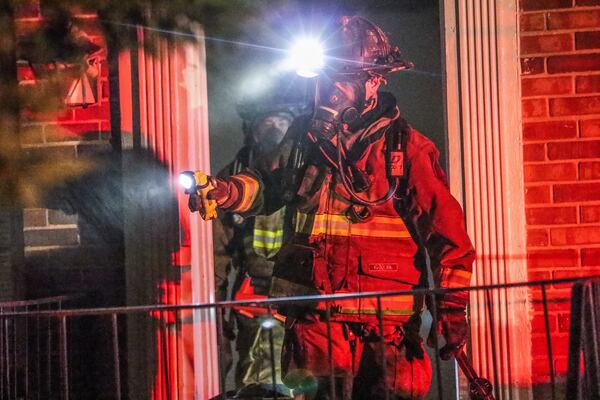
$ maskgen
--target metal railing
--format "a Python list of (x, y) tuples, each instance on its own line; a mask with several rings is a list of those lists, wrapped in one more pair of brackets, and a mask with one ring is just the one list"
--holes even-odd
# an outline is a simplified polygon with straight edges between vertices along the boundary
[(59, 358), (64, 356), (63, 344), (60, 339), (62, 328), (57, 319), (53, 318), (43, 318), (40, 313), (45, 312), (50, 313), (60, 311), (64, 305), (75, 300), (78, 296), (58, 296), (38, 300), (14, 301), (0, 303), (0, 398), (14, 398), (35, 399), (52, 398), (60, 383), (60, 374), (56, 367), (60, 363)]
[[(600, 399), (600, 281), (588, 281), (574, 283), (571, 307), (571, 316), (567, 384), (566, 391), (572, 399), (583, 399), (590, 398), (595, 400)], [(583, 372), (580, 362), (583, 358)]]
[[(281, 305), (319, 303), (327, 304), (321, 312), (327, 327), (329, 342), (327, 350), (329, 367), (333, 372), (333, 352), (331, 342), (331, 304), (342, 300), (375, 298), (378, 308), (376, 316), (380, 335), (383, 331), (384, 319), (381, 308), (381, 299), (388, 296), (408, 295), (429, 297), (433, 300), (440, 295), (466, 289), (421, 289), (406, 291), (278, 298), (255, 301), (229, 301), (211, 304), (165, 305), (79, 309), (65, 309), (63, 303), (67, 297), (0, 304), (0, 399), (139, 398), (130, 394), (126, 368), (122, 368), (134, 352), (122, 338), (125, 324), (130, 324), (132, 316), (148, 323), (147, 329), (170, 330), (178, 333), (177, 322), (156, 324), (157, 317), (167, 320), (166, 314), (174, 316), (173, 321), (180, 321), (182, 313), (191, 310), (227, 309), (242, 306), (260, 306), (270, 313)], [(563, 286), (572, 287), (569, 356), (569, 371), (565, 386), (571, 399), (575, 392), (579, 398), (598, 399), (600, 360), (599, 350), (600, 334), (598, 315), (600, 300), (600, 282), (596, 279), (568, 279), (469, 287), (465, 290), (485, 293), (485, 299), (492, 299), (491, 292), (502, 290), (533, 288), (540, 290), (545, 331), (551, 398), (555, 400), (560, 399), (554, 364), (554, 352), (549, 318), (550, 312), (548, 290)], [(73, 345), (71, 330), (74, 322), (85, 318), (100, 319), (107, 332), (103, 350), (109, 362), (101, 366), (102, 371), (85, 371), (108, 381), (102, 393), (82, 393), (74, 389)], [(456, 398), (453, 394), (445, 393), (440, 383), (443, 379), (438, 352), (434, 351), (434, 372), (438, 385), (432, 389), (431, 398), (442, 400)], [(185, 398), (177, 392), (180, 386), (172, 384), (165, 398)], [(215, 312), (218, 337), (223, 335), (222, 312)], [(329, 375), (329, 398), (336, 398), (335, 376)], [(499, 382), (495, 353), (492, 376), (486, 377), (495, 382)], [(220, 377), (222, 398), (226, 398), (226, 379)], [(275, 363), (273, 339), (269, 334), (271, 355), (270, 362)], [(277, 392), (273, 376), (273, 397), (283, 399)], [(438, 319), (435, 308), (431, 312), (434, 327)], [(497, 399), (502, 398), (497, 384), (494, 392)], [(147, 364), (148, 372), (152, 374), (158, 369)], [(580, 359), (582, 353), (584, 373), (580, 373)], [(491, 300), (484, 306), (491, 307)], [(386, 389), (386, 399), (390, 395)]]

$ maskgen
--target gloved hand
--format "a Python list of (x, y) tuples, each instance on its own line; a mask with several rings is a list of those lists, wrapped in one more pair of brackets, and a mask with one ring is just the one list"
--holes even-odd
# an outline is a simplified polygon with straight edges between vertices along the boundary
[(273, 272), (274, 262), (266, 259), (257, 255), (251, 255), (246, 258), (245, 263), (246, 268), (248, 275), (252, 278), (270, 278)]
[(465, 344), (469, 330), (466, 311), (464, 308), (458, 308), (454, 309), (444, 309), (440, 310), (439, 321), (442, 333), (446, 341), (446, 345), (440, 349), (440, 357), (444, 360), (448, 360), (459, 352)]
[(191, 212), (200, 211), (202, 204), (202, 196), (206, 196), (206, 200), (215, 200), (219, 208), (226, 209), (232, 205), (237, 198), (237, 188), (231, 181), (226, 178), (225, 179), (213, 177), (208, 177), (213, 189), (206, 192), (196, 192), (189, 195), (188, 206)]

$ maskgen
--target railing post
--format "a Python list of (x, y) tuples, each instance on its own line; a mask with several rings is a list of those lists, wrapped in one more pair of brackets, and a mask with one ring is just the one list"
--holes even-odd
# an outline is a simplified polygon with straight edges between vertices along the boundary
[(328, 343), (328, 355), (329, 377), (329, 381), (330, 389), (329, 387), (330, 395), (331, 399), (336, 399), (336, 394), (334, 366), (333, 351), (332, 333), (331, 322), (331, 311), (330, 302), (326, 300), (325, 305), (325, 314), (327, 331)]
[(46, 385), (48, 398), (50, 398), (52, 394), (52, 320), (49, 316), (47, 319), (47, 358), (46, 356), (47, 362), (46, 369), (47, 377), (47, 381)]
[(60, 356), (62, 376), (62, 384), (64, 396), (64, 400), (69, 400), (69, 375), (68, 364), (67, 341), (67, 331), (66, 316), (61, 317), (60, 333), (61, 341)]
[(224, 365), (222, 354), (222, 342), (224, 338), (223, 335), (223, 316), (220, 308), (216, 307), (214, 309), (216, 316), (217, 343), (218, 352), (217, 350), (219, 376), (220, 396), (219, 398), (225, 399), (226, 393), (226, 381), (225, 383), (226, 374), (224, 370)]
[[(600, 281), (586, 281), (573, 284), (571, 303), (571, 316), (569, 336), (568, 371), (567, 375), (566, 392), (573, 399), (583, 399), (582, 380), (586, 393), (592, 394), (589, 399), (596, 400), (600, 399), (600, 356), (599, 352), (600, 330), (597, 313), (597, 308), (600, 304)], [(584, 375), (580, 373), (580, 363), (583, 351)]]
[[(4, 322), (4, 317), (1, 317), (0, 320), (0, 399), (4, 399), (4, 373), (5, 363), (4, 359), (5, 355), (4, 348), (4, 328), (3, 330)], [(4, 314), (4, 309), (0, 307), (0, 314)]]
[[(274, 346), (273, 330), (276, 324), (272, 311), (272, 307), (270, 304), (268, 307), (270, 322), (268, 329), (268, 336), (270, 352), (271, 374), (272, 384), (272, 388), (274, 399), (277, 400), (278, 396), (276, 376), (275, 345)], [(265, 329), (262, 325), (260, 329)]]
[(10, 398), (11, 381), (10, 380), (10, 348), (9, 343), (10, 339), (9, 334), (9, 319), (5, 317), (4, 322), (4, 341), (3, 345), (5, 346), (5, 352), (6, 364), (5, 368), (6, 368), (5, 372), (6, 380), (6, 388), (7, 398)]
[[(41, 330), (40, 317), (38, 314), (36, 317), (36, 358), (36, 380), (37, 386), (36, 384), (37, 399), (39, 400), (41, 395), (41, 364), (40, 360), (41, 346), (41, 337), (40, 332)], [(36, 311), (40, 310), (39, 303), (36, 307)]]
[(552, 348), (552, 344), (550, 334), (549, 317), (547, 299), (546, 286), (542, 283), (541, 288), (545, 328), (548, 356), (549, 370), (550, 374), (551, 386), (552, 399), (556, 400), (556, 391), (555, 380), (554, 361)]
[(436, 296), (435, 292), (431, 292), (426, 296), (430, 299), (428, 307), (432, 318), (432, 322), (431, 329), (429, 335), (428, 340), (434, 349), (435, 359), (436, 379), (437, 383), (438, 399), (443, 400), (443, 391), (441, 375), (441, 359), (439, 353), (438, 330), (439, 323), (437, 307)]
[(115, 388), (116, 390), (115, 395), (116, 400), (121, 400), (121, 391), (120, 368), (120, 357), (119, 346), (118, 329), (118, 325), (117, 314), (113, 313), (111, 316), (112, 324), (113, 346), (113, 356), (114, 370)]
[[(12, 317), (12, 325), (13, 342), (12, 340), (13, 348), (13, 394), (15, 399), (17, 399), (18, 382), (17, 381), (17, 333), (18, 335), (17, 327), (18, 317)], [(12, 311), (14, 312), (17, 310), (15, 306)]]
[(382, 366), (382, 371), (384, 386), (385, 400), (389, 400), (389, 389), (387, 383), (387, 365), (386, 356), (385, 352), (386, 348), (384, 333), (383, 315), (381, 305), (381, 297), (377, 295), (377, 315), (379, 331), (380, 346)]
[(587, 317), (584, 322), (585, 331), (584, 340), (584, 359), (588, 385), (593, 400), (600, 400), (600, 325), (598, 311), (600, 304), (600, 281), (588, 281), (586, 286), (587, 290), (584, 306), (584, 313)]
[[(24, 389), (25, 399), (29, 399), (29, 368), (30, 370), (29, 361), (29, 316), (24, 316), (25, 326), (25, 370), (25, 387)], [(29, 312), (29, 307), (26, 307), (25, 312)]]
[(495, 383), (494, 388), (496, 398), (500, 399), (499, 386), (498, 362), (497, 347), (495, 324), (496, 319), (494, 315), (494, 306), (491, 295), (489, 289), (486, 289), (485, 292), (487, 311), (487, 315), (489, 327), (490, 341), (491, 343), (490, 348), (492, 359), (492, 369)]

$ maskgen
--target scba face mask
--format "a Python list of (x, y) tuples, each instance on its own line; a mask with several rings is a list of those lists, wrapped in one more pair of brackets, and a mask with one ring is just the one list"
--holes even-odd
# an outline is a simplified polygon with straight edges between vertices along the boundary
[(285, 135), (292, 122), (293, 116), (282, 113), (280, 114), (270, 115), (260, 120), (254, 128), (253, 138), (255, 148), (261, 153), (267, 153), (275, 149), (279, 144)]
[(267, 153), (273, 151), (279, 144), (283, 138), (287, 129), (285, 130), (279, 128), (274, 126), (271, 126), (265, 131), (260, 140), (256, 142), (256, 147), (259, 148), (261, 153)]
[(331, 79), (325, 78), (320, 78), (317, 85), (315, 104), (315, 110), (311, 124), (311, 132), (315, 133), (319, 133), (328, 139), (332, 139), (338, 132), (344, 132), (344, 124), (352, 124), (359, 118), (362, 112), (367, 106), (365, 98), (366, 96), (365, 81), (361, 80), (342, 82), (336, 82)]

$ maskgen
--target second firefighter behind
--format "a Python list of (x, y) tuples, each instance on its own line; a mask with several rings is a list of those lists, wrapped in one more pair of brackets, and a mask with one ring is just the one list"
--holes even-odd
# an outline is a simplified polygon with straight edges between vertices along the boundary
[[(230, 263), (235, 268), (235, 275), (231, 298), (238, 300), (267, 297), (269, 290), (275, 257), (283, 243), (285, 207), (269, 215), (243, 217), (237, 213), (225, 213), (217, 220), (213, 231), (215, 238), (215, 268), (217, 287), (224, 300)], [(284, 332), (282, 319), (269, 317), (267, 310), (254, 307), (241, 307), (234, 310), (236, 330), (236, 350), (239, 357), (234, 369), (237, 398), (255, 398), (272, 392), (272, 377), (274, 371), (280, 396), (289, 394), (289, 390), (281, 383), (280, 358)], [(255, 161), (275, 150), (295, 118), (305, 110), (300, 98), (293, 102), (287, 98), (277, 96), (247, 100), (238, 103), (237, 110), (243, 121), (244, 145), (238, 152), (234, 160), (221, 171), (218, 176), (225, 179), (255, 166)], [(274, 339), (275, 372), (272, 368), (269, 334)]]

